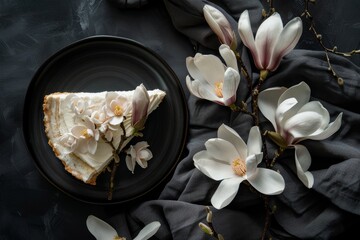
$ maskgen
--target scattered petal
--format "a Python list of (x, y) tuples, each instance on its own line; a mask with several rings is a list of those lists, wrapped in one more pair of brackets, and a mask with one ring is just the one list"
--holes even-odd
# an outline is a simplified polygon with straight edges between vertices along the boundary
[(113, 239), (118, 235), (115, 229), (107, 223), (104, 221), (92, 215), (90, 215), (87, 217), (86, 224), (88, 229), (93, 236), (98, 240), (108, 240)]

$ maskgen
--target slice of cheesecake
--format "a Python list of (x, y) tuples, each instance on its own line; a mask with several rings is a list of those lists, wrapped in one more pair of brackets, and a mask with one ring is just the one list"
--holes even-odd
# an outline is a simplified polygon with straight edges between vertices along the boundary
[(58, 159), (60, 159), (68, 172), (85, 183), (95, 185), (97, 176), (105, 169), (114, 157), (114, 155), (120, 152), (129, 142), (134, 136), (139, 134), (144, 127), (148, 115), (159, 106), (166, 94), (164, 91), (158, 89), (152, 90), (147, 90), (142, 84), (132, 91), (107, 91), (95, 93), (79, 92), (75, 93), (63, 92), (53, 93), (45, 96), (43, 105), (45, 132), (48, 138), (48, 142)]

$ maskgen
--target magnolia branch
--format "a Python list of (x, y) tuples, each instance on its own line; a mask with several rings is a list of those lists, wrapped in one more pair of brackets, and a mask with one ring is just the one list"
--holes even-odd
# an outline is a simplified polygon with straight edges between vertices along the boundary
[(265, 9), (262, 9), (262, 16), (265, 18), (269, 17), (271, 15), (276, 11), (273, 5), (273, 0), (267, 0), (267, 2), (269, 6), (269, 10), (267, 13)]
[(207, 217), (206, 218), (207, 224), (205, 224), (201, 222), (199, 224), (200, 229), (205, 233), (209, 235), (218, 240), (224, 240), (224, 237), (216, 231), (212, 223), (212, 221), (213, 215), (211, 210), (207, 205), (206, 209), (207, 213)]
[[(127, 138), (126, 136), (126, 132), (123, 121), (120, 125), (120, 126), (123, 132), (123, 134), (121, 137), (118, 149), (114, 149), (116, 148), (112, 145), (114, 144), (109, 144), (112, 146), (113, 150), (113, 155), (114, 161), (113, 166), (111, 170), (111, 174), (109, 184), (108, 200), (112, 200), (112, 197), (114, 189), (114, 181), (116, 172), (118, 167), (120, 163), (120, 160), (119, 155), (121, 147)], [(125, 116), (124, 119), (125, 121)]]
[(343, 86), (344, 82), (344, 79), (339, 76), (335, 71), (332, 66), (329, 55), (329, 53), (331, 53), (339, 55), (346, 57), (348, 57), (352, 56), (356, 54), (360, 54), (360, 49), (355, 49), (348, 52), (344, 52), (338, 51), (336, 46), (332, 48), (330, 48), (326, 47), (322, 40), (322, 35), (316, 30), (313, 16), (310, 12), (309, 7), (309, 3), (315, 4), (316, 0), (304, 0), (305, 7), (303, 12), (300, 17), (304, 17), (309, 20), (309, 24), (310, 24), (309, 30), (313, 33), (318, 42), (323, 49), (325, 53), (326, 60), (328, 65), (328, 69), (331, 73), (337, 80), (339, 86)]

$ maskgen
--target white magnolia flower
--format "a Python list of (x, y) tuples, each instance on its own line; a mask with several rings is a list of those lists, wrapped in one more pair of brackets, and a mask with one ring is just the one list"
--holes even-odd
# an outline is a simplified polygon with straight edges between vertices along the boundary
[(304, 81), (289, 88), (281, 87), (270, 88), (260, 92), (258, 102), (259, 109), (262, 113), (272, 124), (277, 134), (273, 139), (280, 147), (295, 146), (295, 159), (297, 170), (297, 174), (300, 179), (308, 188), (312, 187), (314, 180), (312, 174), (307, 171), (311, 163), (311, 157), (307, 149), (304, 146), (297, 144), (301, 141), (306, 139), (317, 140), (322, 140), (327, 138), (334, 134), (341, 127), (342, 112), (338, 115), (335, 121), (330, 123), (330, 116), (328, 112), (319, 101), (309, 101), (310, 97), (310, 88)]
[[(238, 70), (237, 61), (234, 53), (226, 44), (222, 44), (219, 49), (220, 54), (225, 61), (226, 65), (217, 57), (213, 55), (203, 55), (198, 53), (193, 57), (186, 57), (186, 65), (190, 75), (186, 76), (186, 83), (190, 92), (197, 97), (218, 103), (218, 104), (228, 106), (232, 104), (236, 101), (236, 92), (241, 79)], [(191, 81), (191, 76), (195, 80)]]
[(78, 143), (77, 139), (74, 135), (70, 133), (65, 133), (60, 139), (60, 143), (68, 149), (69, 150), (64, 153), (67, 154), (75, 151), (78, 145)]
[(70, 94), (66, 97), (65, 101), (69, 102), (70, 103), (70, 107), (75, 114), (81, 116), (90, 116), (92, 112), (90, 108), (89, 107), (89, 103), (88, 99), (84, 99), (80, 97), (75, 94)]
[(220, 11), (216, 8), (211, 6), (212, 5), (205, 4), (203, 8), (203, 12), (205, 19), (212, 30), (218, 37), (219, 41), (223, 44), (229, 45), (232, 49), (236, 49), (236, 39), (235, 34), (229, 22), (222, 12)]
[(150, 99), (147, 90), (143, 84), (140, 84), (140, 85), (136, 87), (133, 97), (132, 102), (132, 125), (135, 129), (139, 129), (139, 130), (143, 129), (145, 123), (147, 118), (148, 113), (148, 109), (150, 101)]
[(142, 141), (140, 142), (139, 142), (134, 145), (130, 145), (130, 146), (126, 151), (127, 154), (126, 159), (126, 164), (129, 170), (133, 173), (134, 173), (134, 169), (137, 162), (142, 168), (146, 168), (148, 165), (148, 161), (153, 157), (152, 152), (148, 149), (149, 145), (146, 141)]
[(91, 121), (96, 124), (99, 125), (103, 124), (104, 122), (108, 121), (105, 110), (105, 106), (103, 107), (98, 110), (92, 112), (90, 116)]
[[(92, 215), (89, 215), (86, 221), (86, 224), (88, 229), (93, 236), (98, 240), (115, 240), (126, 239), (124, 238), (119, 237), (115, 229), (110, 225), (104, 221)], [(138, 234), (133, 240), (146, 240), (151, 238), (157, 232), (161, 225), (158, 221), (153, 221), (145, 226)]]
[(119, 125), (124, 120), (124, 116), (127, 115), (128, 112), (130, 108), (129, 107), (129, 103), (126, 98), (122, 97), (116, 93), (112, 92), (108, 92), (106, 96), (106, 107), (105, 111), (110, 124), (115, 125)]
[(247, 145), (243, 140), (233, 129), (223, 124), (218, 128), (218, 138), (209, 139), (205, 144), (206, 149), (195, 154), (193, 158), (195, 166), (203, 173), (214, 180), (221, 181), (211, 200), (212, 204), (215, 208), (220, 209), (228, 205), (233, 200), (237, 193), (240, 185), (242, 181), (247, 180), (258, 192), (268, 195), (280, 194), (284, 189), (285, 185), (283, 177), (277, 172), (266, 168), (258, 168), (257, 165), (262, 161), (263, 153), (261, 152), (262, 146), (262, 142), (260, 132), (257, 126), (252, 127), (249, 133)]
[(75, 126), (71, 129), (71, 133), (77, 140), (77, 145), (75, 151), (77, 151), (81, 153), (86, 153), (88, 152), (94, 155), (97, 149), (97, 142), (99, 139), (100, 135), (98, 129), (95, 128), (95, 124), (91, 121), (89, 117), (85, 117), (84, 120), (84, 125), (79, 125)]
[(266, 19), (260, 26), (257, 31), (255, 38), (254, 38), (248, 11), (246, 9), (240, 16), (238, 24), (238, 28), (241, 39), (245, 46), (249, 48), (253, 57), (256, 66), (261, 72), (261, 77), (265, 80), (268, 71), (275, 71), (278, 67), (283, 57), (287, 54), (295, 47), (301, 36), (302, 32), (302, 20), (298, 17), (294, 18), (283, 27), (281, 16), (277, 13), (275, 13)]

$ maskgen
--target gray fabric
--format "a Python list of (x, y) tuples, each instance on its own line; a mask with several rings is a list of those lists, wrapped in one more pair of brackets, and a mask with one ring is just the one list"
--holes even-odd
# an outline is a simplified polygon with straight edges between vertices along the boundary
[[(139, 1), (96, 0), (62, 1), (0, 1), (0, 157), (0, 239), (93, 239), (85, 225), (86, 217), (92, 214), (111, 224), (121, 235), (130, 239), (136, 235), (145, 224), (156, 220), (161, 222), (161, 227), (153, 239), (167, 240), (178, 239), (200, 240), (211, 239), (199, 230), (198, 223), (205, 220), (206, 215), (205, 206), (210, 205), (210, 199), (219, 183), (210, 179), (194, 168), (192, 157), (197, 152), (204, 149), (205, 140), (216, 136), (216, 131), (222, 122), (232, 127), (246, 140), (252, 119), (247, 115), (232, 112), (227, 108), (191, 96), (185, 85), (186, 70), (185, 58), (199, 52), (217, 54), (218, 41), (204, 20), (201, 8), (206, 2), (220, 9), (235, 28), (240, 14), (244, 9), (250, 9), (254, 31), (260, 25), (262, 4), (256, 0), (220, 0), (214, 1), (188, 0), (140, 1), (147, 5), (138, 6)], [(107, 206), (87, 204), (69, 197), (47, 182), (39, 172), (26, 148), (21, 126), (28, 117), (21, 114), (27, 87), (34, 73), (47, 58), (63, 47), (85, 37), (102, 34), (126, 37), (140, 42), (160, 55), (173, 69), (179, 78), (187, 99), (190, 118), (187, 144), (180, 162), (170, 177), (155, 191), (131, 203)], [(360, 68), (353, 63), (360, 64), (359, 56), (350, 59), (331, 55), (331, 60), (336, 70), (345, 80), (345, 87), (340, 89), (327, 69), (324, 53), (316, 50), (317, 42), (306, 36), (312, 36), (304, 26), (304, 37), (300, 41), (297, 48), (283, 59), (278, 70), (269, 76), (261, 89), (276, 86), (289, 87), (303, 80), (312, 88), (312, 99), (321, 101), (330, 112), (332, 119), (340, 112), (344, 112), (342, 128), (330, 138), (323, 141), (304, 141), (313, 158), (310, 170), (316, 179), (313, 187), (310, 191), (299, 181), (294, 171), (294, 152), (288, 149), (280, 158), (275, 166), (286, 180), (286, 189), (281, 195), (271, 198), (270, 204), (277, 207), (271, 225), (272, 239), (351, 239), (353, 235), (357, 236), (360, 225), (360, 125)], [(247, 239), (259, 239), (264, 225), (264, 204), (262, 199), (242, 184), (234, 201), (223, 210), (214, 210), (214, 226), (227, 240)], [(330, 46), (333, 41), (346, 49), (359, 48), (359, 31), (357, 14), (360, 2), (356, 0), (343, 2), (333, 1), (318, 1), (314, 10), (319, 18), (317, 24)], [(302, 0), (288, 1), (274, 1), (286, 21), (301, 13)], [(258, 73), (246, 48), (238, 43), (243, 59), (253, 79), (257, 79)], [(238, 101), (249, 101), (249, 96), (245, 96), (246, 83), (243, 77), (238, 90)], [(263, 128), (271, 129), (271, 124), (262, 117), (261, 124)], [(337, 12), (336, 16), (328, 16), (329, 12)], [(268, 142), (269, 152), (275, 148)], [(346, 8), (346, 14), (336, 8)]]
[[(284, 177), (286, 184), (285, 190), (281, 195), (271, 198), (271, 204), (277, 208), (273, 220), (271, 231), (274, 239), (298, 238), (303, 239), (333, 239), (359, 226), (360, 204), (360, 176), (359, 172), (360, 162), (359, 112), (360, 96), (360, 69), (345, 58), (337, 56), (330, 56), (334, 67), (345, 80), (345, 88), (339, 88), (335, 79), (328, 73), (323, 51), (295, 50), (284, 58), (278, 70), (269, 76), (261, 89), (276, 86), (290, 87), (304, 80), (312, 90), (312, 99), (321, 101), (329, 111), (333, 119), (340, 112), (344, 113), (342, 128), (331, 137), (322, 141), (304, 141), (312, 156), (312, 164), (310, 171), (314, 174), (315, 182), (313, 188), (309, 190), (298, 180), (294, 168), (294, 151), (288, 150), (281, 156), (275, 166)], [(209, 239), (196, 229), (196, 224), (200, 221), (204, 221), (205, 213), (203, 206), (210, 205), (210, 199), (218, 184), (201, 173), (193, 166), (192, 156), (204, 148), (204, 142), (211, 137), (215, 137), (217, 128), (224, 123), (234, 128), (245, 140), (252, 122), (249, 116), (232, 112), (227, 108), (190, 96), (188, 102), (190, 117), (189, 140), (187, 146), (188, 153), (179, 164), (171, 180), (167, 183), (158, 200), (144, 203), (130, 213), (130, 219), (146, 219), (150, 212), (163, 221), (164, 225), (156, 236), (160, 239)], [(242, 185), (234, 201), (225, 209), (215, 212), (215, 225), (218, 231), (224, 235), (226, 239), (259, 239), (264, 223), (264, 208), (262, 200)], [(200, 45), (196, 50), (205, 52), (216, 48), (219, 44), (215, 36), (204, 21), (201, 10), (204, 3), (200, 1), (176, 1), (166, 0), (165, 4), (176, 29)], [(236, 22), (242, 10), (250, 8), (257, 15), (262, 8), (258, 1), (223, 1), (218, 5), (211, 3), (225, 13), (231, 23)], [(243, 78), (237, 99), (249, 101), (248, 96), (242, 96), (242, 87), (246, 84)], [(273, 128), (262, 117), (261, 124), (265, 129)], [(242, 47), (244, 61), (250, 62), (249, 56)], [(255, 30), (261, 19), (251, 19)], [(257, 70), (253, 71), (253, 78), (257, 79)], [(269, 151), (275, 150), (270, 147)]]

